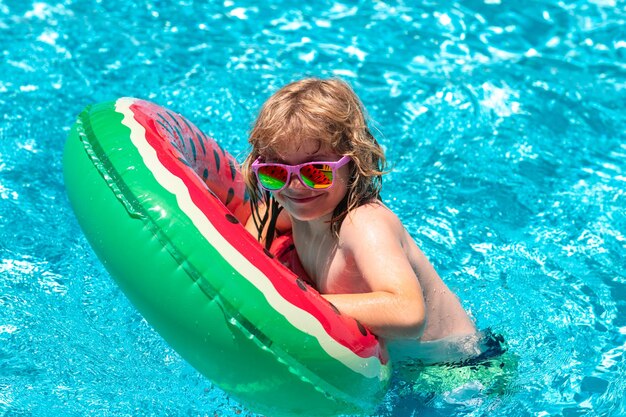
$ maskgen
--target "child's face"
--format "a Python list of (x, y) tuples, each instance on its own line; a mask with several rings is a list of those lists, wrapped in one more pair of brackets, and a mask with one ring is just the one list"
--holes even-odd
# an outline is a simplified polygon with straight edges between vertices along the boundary
[[(305, 187), (297, 175), (292, 175), (289, 183), (284, 189), (273, 193), (276, 199), (293, 218), (302, 221), (309, 221), (319, 219), (329, 220), (334, 210), (347, 193), (350, 169), (349, 164), (341, 167), (337, 170), (333, 180), (333, 186), (328, 189), (315, 190)], [(268, 161), (294, 165), (314, 161), (338, 161), (343, 156), (333, 151), (327, 146), (319, 146), (318, 140), (300, 141), (296, 144), (292, 141), (285, 141), (279, 155)]]

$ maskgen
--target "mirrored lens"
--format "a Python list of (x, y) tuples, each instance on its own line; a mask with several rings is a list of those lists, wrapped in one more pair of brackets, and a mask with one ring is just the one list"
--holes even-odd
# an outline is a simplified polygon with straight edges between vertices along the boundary
[(270, 190), (277, 190), (281, 188), (286, 184), (288, 173), (286, 169), (282, 167), (278, 166), (263, 166), (258, 169), (258, 178), (262, 186)]
[(300, 176), (305, 185), (311, 188), (318, 189), (322, 189), (330, 187), (332, 185), (333, 177), (333, 173), (331, 168), (329, 165), (312, 163), (303, 166), (300, 170)]

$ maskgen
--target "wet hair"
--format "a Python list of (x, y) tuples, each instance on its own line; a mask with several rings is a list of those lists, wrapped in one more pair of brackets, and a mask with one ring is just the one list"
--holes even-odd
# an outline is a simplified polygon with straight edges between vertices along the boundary
[[(349, 155), (352, 159), (350, 165), (350, 177), (347, 194), (334, 210), (330, 225), (331, 231), (337, 237), (343, 221), (351, 210), (370, 201), (379, 200), (385, 166), (384, 152), (368, 128), (365, 111), (360, 100), (349, 85), (343, 80), (335, 78), (328, 79), (306, 78), (286, 85), (273, 94), (263, 105), (249, 135), (249, 143), (252, 148), (242, 167), (251, 200), (253, 218), (259, 231), (259, 240), (264, 227), (268, 225), (266, 245), (269, 249), (273, 238), (276, 220), (281, 208), (269, 192), (263, 191), (258, 187), (256, 177), (250, 168), (251, 164), (258, 158), (266, 159), (279, 158), (287, 142), (297, 147), (309, 141), (317, 141), (318, 149), (328, 149), (339, 155)], [(265, 203), (267, 209), (264, 216), (259, 214), (259, 202)]]

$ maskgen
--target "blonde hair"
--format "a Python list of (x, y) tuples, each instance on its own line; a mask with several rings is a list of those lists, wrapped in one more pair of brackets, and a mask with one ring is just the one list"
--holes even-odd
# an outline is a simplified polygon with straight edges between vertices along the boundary
[[(384, 152), (368, 128), (365, 111), (361, 102), (350, 86), (342, 80), (334, 78), (330, 79), (306, 78), (289, 84), (281, 88), (264, 103), (249, 135), (249, 143), (252, 148), (242, 167), (251, 200), (253, 215), (260, 235), (268, 219), (269, 213), (271, 231), (268, 235), (270, 246), (273, 233), (273, 225), (280, 209), (269, 192), (262, 192), (258, 187), (256, 178), (250, 168), (251, 164), (258, 158), (280, 157), (280, 150), (285, 141), (317, 141), (319, 148), (325, 147), (340, 155), (349, 155), (352, 159), (350, 166), (350, 179), (346, 196), (337, 206), (330, 222), (331, 231), (337, 236), (342, 223), (349, 212), (358, 206), (374, 200), (379, 200), (385, 164)], [(259, 201), (263, 201), (268, 209), (264, 218), (260, 218), (258, 210)]]

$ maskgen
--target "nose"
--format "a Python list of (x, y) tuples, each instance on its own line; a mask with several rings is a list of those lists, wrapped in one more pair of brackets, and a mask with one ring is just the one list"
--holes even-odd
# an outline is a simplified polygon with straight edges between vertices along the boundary
[(307, 189), (307, 188), (303, 183), (300, 177), (300, 176), (295, 173), (291, 173), (289, 181), (287, 188), (300, 189)]

